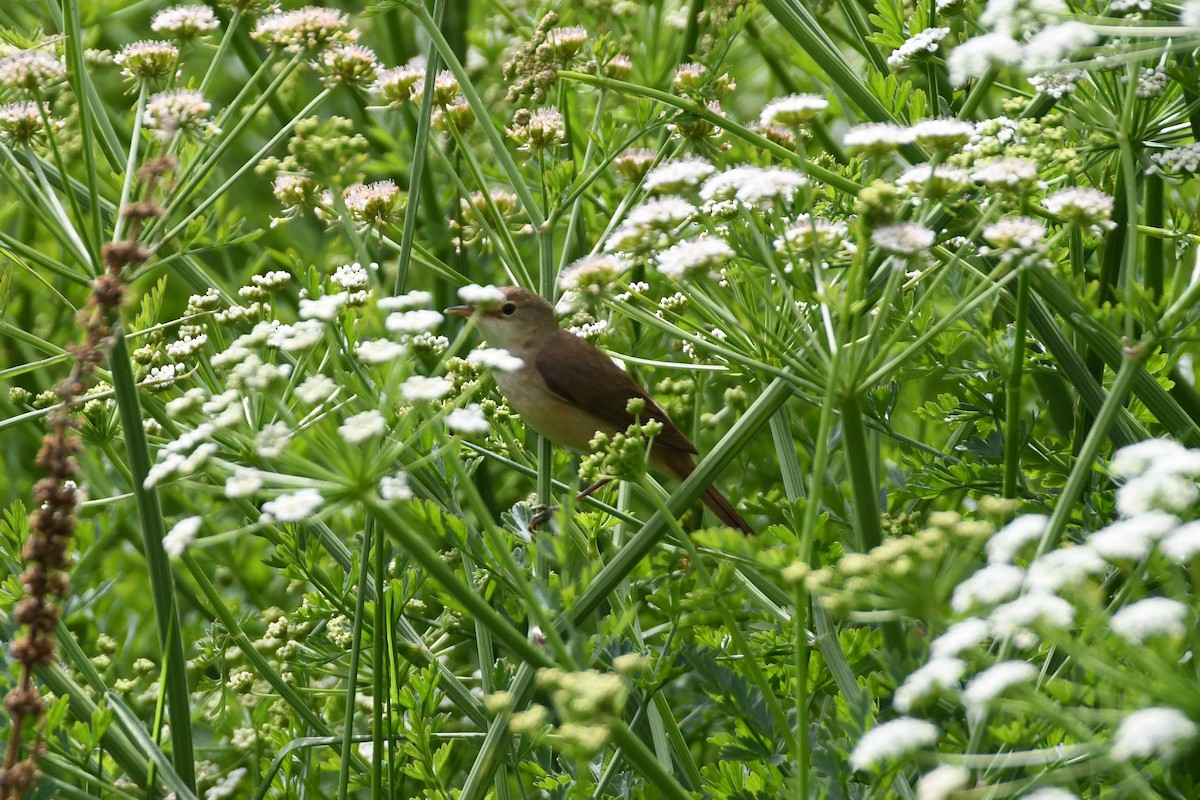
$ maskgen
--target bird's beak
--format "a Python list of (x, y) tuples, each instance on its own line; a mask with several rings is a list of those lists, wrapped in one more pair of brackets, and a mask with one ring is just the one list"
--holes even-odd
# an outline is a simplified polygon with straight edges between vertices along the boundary
[(468, 305), (462, 305), (458, 306), (455, 306), (444, 309), (444, 314), (448, 315), (464, 317), (471, 317), (476, 310), (474, 306)]

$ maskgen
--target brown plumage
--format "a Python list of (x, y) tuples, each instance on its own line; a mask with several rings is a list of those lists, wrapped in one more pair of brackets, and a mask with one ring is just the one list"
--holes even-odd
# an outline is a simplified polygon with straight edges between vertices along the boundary
[[(596, 431), (612, 434), (624, 431), (636, 421), (627, 411), (628, 400), (639, 397), (646, 402), (642, 420), (652, 419), (662, 423), (662, 431), (651, 446), (650, 465), (682, 482), (694, 469), (693, 455), (698, 450), (659, 407), (628, 374), (594, 346), (559, 327), (551, 304), (535, 293), (519, 287), (504, 287), (505, 301), (496, 307), (477, 310), (468, 305), (447, 309), (447, 313), (466, 316), (477, 314), (479, 328), (490, 343), (506, 349), (524, 361), (524, 368), (511, 373), (496, 372), (496, 383), (514, 409), (529, 426), (552, 441), (576, 451), (586, 451)], [(707, 487), (700, 499), (722, 523), (750, 535), (755, 532), (714, 486)]]

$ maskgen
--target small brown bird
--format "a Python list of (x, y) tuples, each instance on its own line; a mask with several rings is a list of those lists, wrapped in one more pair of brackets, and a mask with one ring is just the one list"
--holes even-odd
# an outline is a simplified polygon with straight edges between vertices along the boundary
[[(446, 314), (469, 317), (477, 314), (477, 325), (490, 344), (507, 350), (524, 361), (524, 366), (515, 372), (496, 372), (494, 377), (501, 392), (527, 425), (553, 442), (578, 452), (586, 452), (595, 433), (622, 433), (637, 420), (627, 411), (628, 400), (638, 397), (646, 402), (642, 420), (652, 419), (662, 423), (662, 432), (652, 441), (650, 467), (683, 481), (695, 468), (692, 456), (698, 451), (655, 402), (614, 362), (591, 344), (559, 327), (553, 306), (539, 295), (522, 287), (503, 287), (504, 301), (490, 307), (458, 306), (446, 309)], [(722, 523), (750, 535), (755, 532), (717, 489), (709, 485), (700, 498)], [(599, 484), (584, 491), (585, 496), (603, 484)]]

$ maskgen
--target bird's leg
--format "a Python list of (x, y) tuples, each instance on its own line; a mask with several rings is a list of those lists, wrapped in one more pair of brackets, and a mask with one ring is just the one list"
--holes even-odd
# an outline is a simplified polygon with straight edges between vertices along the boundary
[[(538, 526), (552, 518), (558, 507), (553, 505), (539, 505), (534, 507), (532, 516), (528, 525), (528, 530), (535, 531)], [(605, 477), (587, 487), (576, 496), (576, 503), (581, 502), (609, 483), (613, 478)]]

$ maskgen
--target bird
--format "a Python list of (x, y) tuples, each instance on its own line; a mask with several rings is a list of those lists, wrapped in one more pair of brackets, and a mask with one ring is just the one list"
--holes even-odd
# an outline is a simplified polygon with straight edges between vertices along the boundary
[[(640, 421), (655, 420), (662, 424), (661, 434), (654, 438), (649, 455), (650, 467), (681, 482), (694, 471), (697, 449), (637, 382), (595, 346), (559, 326), (554, 307), (539, 294), (520, 286), (501, 287), (502, 301), (446, 307), (446, 315), (476, 318), (476, 325), (490, 346), (503, 348), (523, 361), (521, 368), (510, 372), (496, 371), (493, 376), (502, 395), (528, 426), (554, 443), (576, 452), (588, 452), (595, 433), (616, 434), (638, 421), (627, 409), (630, 399), (638, 398), (645, 402)], [(756, 532), (715, 486), (707, 486), (700, 498), (722, 524), (751, 536)], [(601, 487), (604, 480), (584, 490), (581, 498)]]

